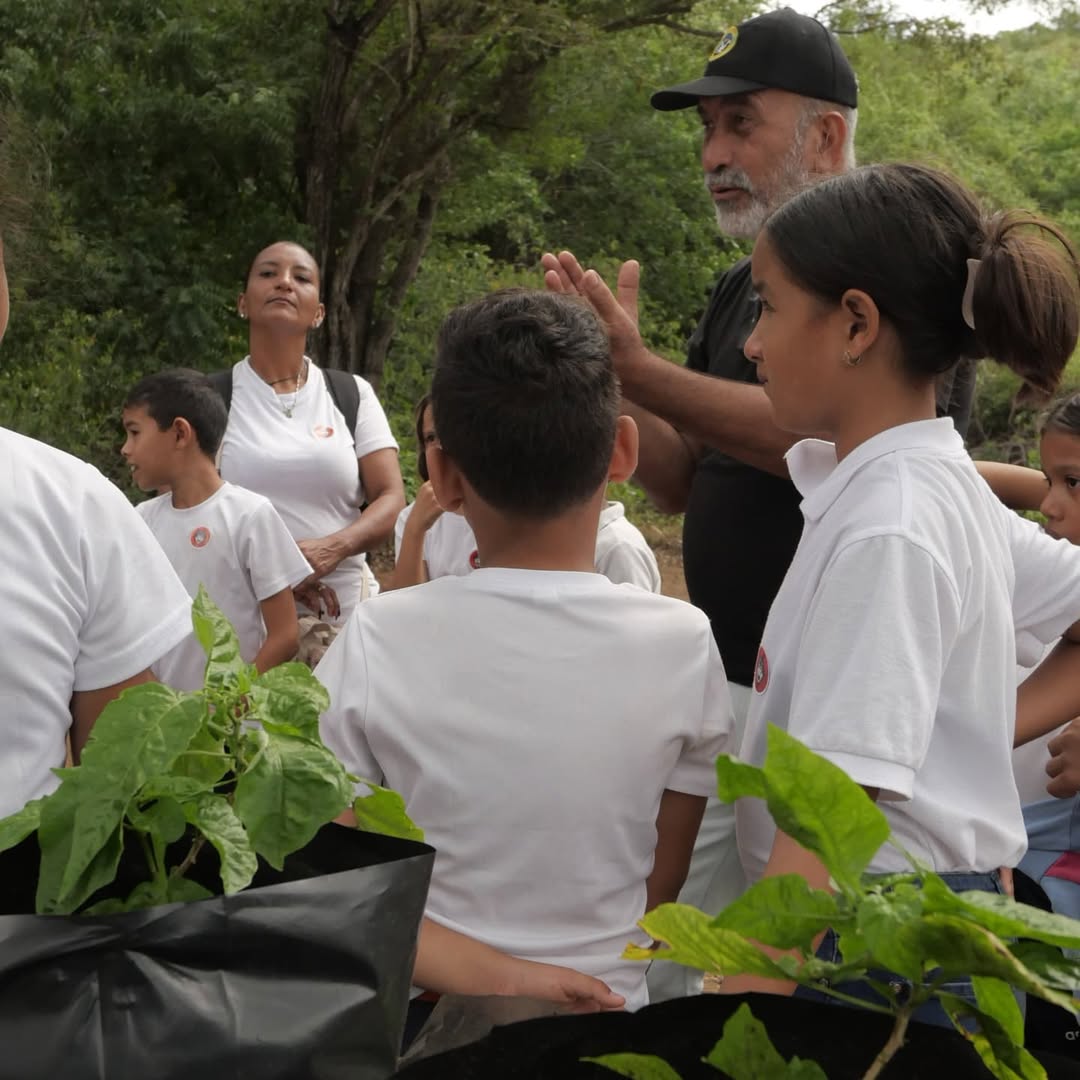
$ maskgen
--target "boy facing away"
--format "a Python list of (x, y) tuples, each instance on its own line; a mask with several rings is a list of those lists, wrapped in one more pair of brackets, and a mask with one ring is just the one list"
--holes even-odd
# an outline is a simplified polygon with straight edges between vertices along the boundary
[(463, 513), (477, 538), (479, 570), (388, 593), (358, 608), (315, 672), (331, 693), (322, 736), (354, 774), (395, 787), (437, 853), (414, 982), (429, 989), (430, 942), (449, 930), (521, 958), (560, 965), (601, 978), (634, 1009), (647, 1001), (644, 965), (619, 959), (627, 942), (647, 940), (635, 923), (654, 904), (675, 899), (685, 874), (705, 799), (715, 788), (714, 759), (727, 745), (731, 719), (725, 674), (705, 615), (685, 603), (612, 582), (594, 570), (597, 529), (607, 481), (626, 479), (636, 465), (637, 432), (632, 420), (619, 416), (619, 393), (603, 329), (591, 311), (574, 298), (539, 292), (507, 290), (452, 311), (440, 333), (432, 395), (439, 441), (426, 452), (439, 506)]
[[(204, 375), (192, 370), (174, 369), (146, 376), (131, 389), (123, 407), (123, 423), (127, 436), (121, 450), (138, 488), (166, 492), (135, 507), (152, 531), (193, 598), (201, 584), (237, 630), (242, 658), (262, 672), (293, 657), (297, 650), (298, 623), (292, 587), (311, 575), (310, 567), (270, 502), (264, 497), (221, 480), (214, 461), (228, 418), (222, 399)], [(207, 656), (193, 633), (153, 666), (154, 673), (162, 682), (182, 691), (202, 688)]]

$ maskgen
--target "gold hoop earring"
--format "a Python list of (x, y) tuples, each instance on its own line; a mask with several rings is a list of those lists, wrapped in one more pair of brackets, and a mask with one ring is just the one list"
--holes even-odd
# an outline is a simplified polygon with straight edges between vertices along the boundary
[(857, 367), (860, 363), (862, 359), (862, 354), (853, 355), (846, 349), (843, 354), (843, 358), (846, 365), (852, 367)]

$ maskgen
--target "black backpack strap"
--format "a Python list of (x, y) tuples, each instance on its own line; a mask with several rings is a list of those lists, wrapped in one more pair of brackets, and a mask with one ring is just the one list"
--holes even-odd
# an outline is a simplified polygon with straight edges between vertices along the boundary
[(207, 378), (221, 397), (228, 412), (231, 404), (233, 373), (233, 367), (209, 373)]
[(359, 386), (351, 373), (339, 369), (322, 368), (327, 387), (333, 401), (345, 419), (349, 436), (355, 440), (355, 432), (360, 402)]

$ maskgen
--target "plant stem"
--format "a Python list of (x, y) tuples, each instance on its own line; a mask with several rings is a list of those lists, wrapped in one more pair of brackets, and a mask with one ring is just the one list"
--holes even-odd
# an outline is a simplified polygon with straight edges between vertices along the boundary
[(887, 1041), (864, 1075), (863, 1080), (876, 1080), (888, 1063), (903, 1045), (906, 1030), (914, 1008), (909, 1004), (900, 1007), (896, 1014), (894, 1026)]
[(206, 837), (200, 833), (193, 841), (192, 845), (184, 859), (172, 872), (172, 877), (182, 877), (194, 863), (206, 841)]

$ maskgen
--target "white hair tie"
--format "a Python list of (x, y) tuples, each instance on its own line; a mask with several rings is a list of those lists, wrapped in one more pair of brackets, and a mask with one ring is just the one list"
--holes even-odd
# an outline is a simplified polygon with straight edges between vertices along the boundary
[(967, 261), (967, 279), (961, 305), (961, 314), (964, 322), (971, 330), (975, 330), (975, 325), (973, 309), (973, 295), (976, 280), (981, 261), (970, 257)]

